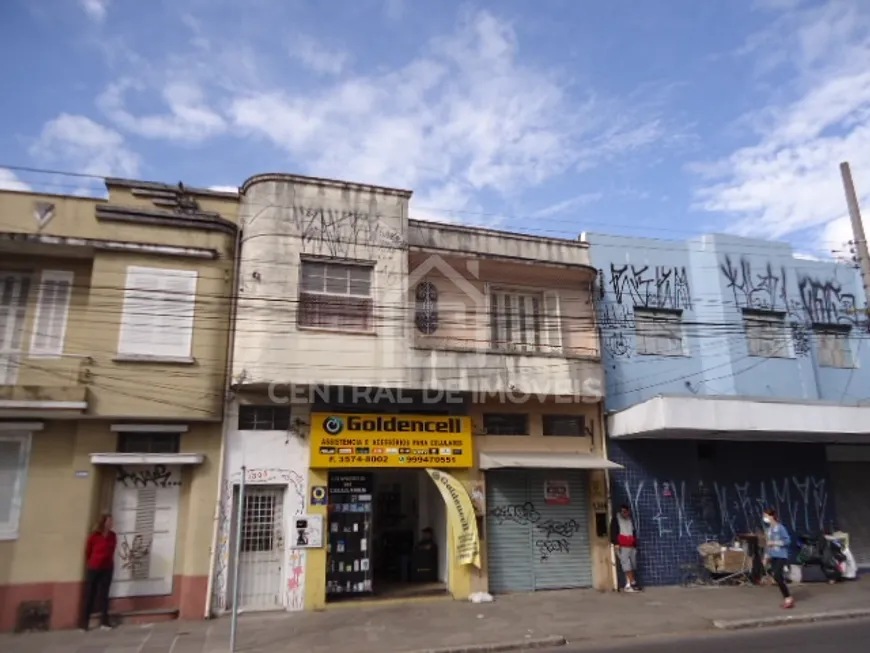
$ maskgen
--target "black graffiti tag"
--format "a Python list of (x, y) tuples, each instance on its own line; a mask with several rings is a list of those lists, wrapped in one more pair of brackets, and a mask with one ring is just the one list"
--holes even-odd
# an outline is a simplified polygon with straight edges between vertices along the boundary
[(580, 531), (581, 527), (579, 523), (573, 519), (565, 521), (560, 521), (548, 520), (537, 525), (537, 529), (545, 533), (548, 539), (555, 535), (565, 538), (571, 538), (576, 533)]
[(496, 519), (499, 524), (509, 521), (514, 522), (521, 525), (537, 523), (541, 516), (534, 506), (530, 501), (523, 504), (517, 504), (497, 506), (492, 509), (492, 516)]
[(155, 465), (149, 468), (128, 469), (120, 466), (117, 471), (117, 481), (121, 483), (126, 487), (131, 487), (142, 488), (150, 486), (159, 487), (169, 487), (178, 484), (171, 482), (172, 473), (167, 469), (165, 465)]
[(553, 553), (570, 553), (570, 547), (569, 540), (565, 538), (558, 539), (538, 539), (535, 543), (542, 560), (548, 560)]

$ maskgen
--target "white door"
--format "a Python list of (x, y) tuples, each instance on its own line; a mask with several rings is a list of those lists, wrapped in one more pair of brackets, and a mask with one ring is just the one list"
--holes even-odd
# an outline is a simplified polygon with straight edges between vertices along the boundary
[(8, 272), (0, 272), (0, 385), (12, 385), (16, 384), (22, 346), (22, 338), (24, 329), (28, 296), (30, 288), (30, 277), (24, 274)]
[(282, 593), (282, 571), (285, 548), (283, 513), (284, 488), (272, 486), (245, 486), (239, 566), (239, 609), (245, 611), (274, 610), (283, 608)]
[(136, 465), (116, 468), (112, 513), (118, 538), (114, 578), (111, 588), (111, 597), (122, 597), (167, 595), (173, 592), (174, 565), (181, 481), (180, 467), (168, 467), (161, 465)]

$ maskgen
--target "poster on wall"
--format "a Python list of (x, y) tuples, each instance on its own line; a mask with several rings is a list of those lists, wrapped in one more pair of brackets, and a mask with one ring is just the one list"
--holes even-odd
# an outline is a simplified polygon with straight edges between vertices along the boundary
[(323, 548), (323, 519), (322, 515), (303, 515), (295, 518), (295, 544), (293, 548)]
[(486, 512), (486, 507), (485, 484), (483, 480), (475, 480), (467, 483), (467, 488), (477, 517), (485, 516)]
[(567, 481), (559, 481), (547, 480), (544, 485), (544, 495), (545, 503), (550, 504), (566, 505), (570, 503), (570, 493)]

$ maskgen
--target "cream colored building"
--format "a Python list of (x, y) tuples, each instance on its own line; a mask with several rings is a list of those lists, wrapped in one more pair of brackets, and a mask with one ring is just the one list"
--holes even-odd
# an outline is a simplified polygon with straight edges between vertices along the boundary
[(0, 630), (8, 631), (20, 626), (62, 628), (75, 626), (79, 616), (86, 536), (101, 512), (112, 512), (119, 538), (111, 611), (129, 620), (179, 617), (200, 619), (205, 613), (214, 504), (219, 490), (221, 441), (237, 230), (238, 195), (141, 182), (107, 180), (108, 200), (5, 191), (0, 194), (0, 579)]
[[(595, 275), (585, 243), (413, 220), (409, 216), (410, 191), (276, 173), (252, 177), (241, 186), (240, 210), (239, 302), (231, 379), (237, 398), (230, 410), (212, 601), (214, 614), (232, 608), (235, 517), (243, 478), (246, 496), (240, 540), (238, 601), (240, 610), (312, 610), (346, 599), (446, 593), (464, 601), (472, 591), (502, 592), (581, 587), (611, 588), (611, 565), (607, 529), (607, 470), (616, 467), (606, 459), (602, 418), (603, 376), (593, 298)], [(425, 468), (449, 473), (475, 501), (480, 566), (464, 563), (458, 556), (449, 510)], [(437, 554), (424, 561), (413, 547), (426, 526), (433, 530)], [(395, 427), (453, 433), (452, 440), (423, 434), (396, 445)], [(322, 542), (299, 534), (304, 525), (315, 528), (323, 520)]]

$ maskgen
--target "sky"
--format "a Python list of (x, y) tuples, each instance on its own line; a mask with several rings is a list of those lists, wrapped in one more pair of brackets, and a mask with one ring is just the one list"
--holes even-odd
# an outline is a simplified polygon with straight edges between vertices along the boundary
[(569, 239), (585, 231), (680, 239), (714, 231), (791, 241), (800, 252), (822, 257), (847, 250), (851, 236), (838, 164), (849, 160), (862, 202), (870, 200), (870, 6), (866, 0), (565, 0), (464, 2), (423, 0), (1, 0), (0, 11), (0, 79), (0, 187), (62, 193), (104, 192), (99, 183), (84, 176), (50, 174), (32, 169), (134, 178), (215, 188), (236, 188), (255, 173), (288, 172), (411, 189), (411, 217), (471, 223)]

